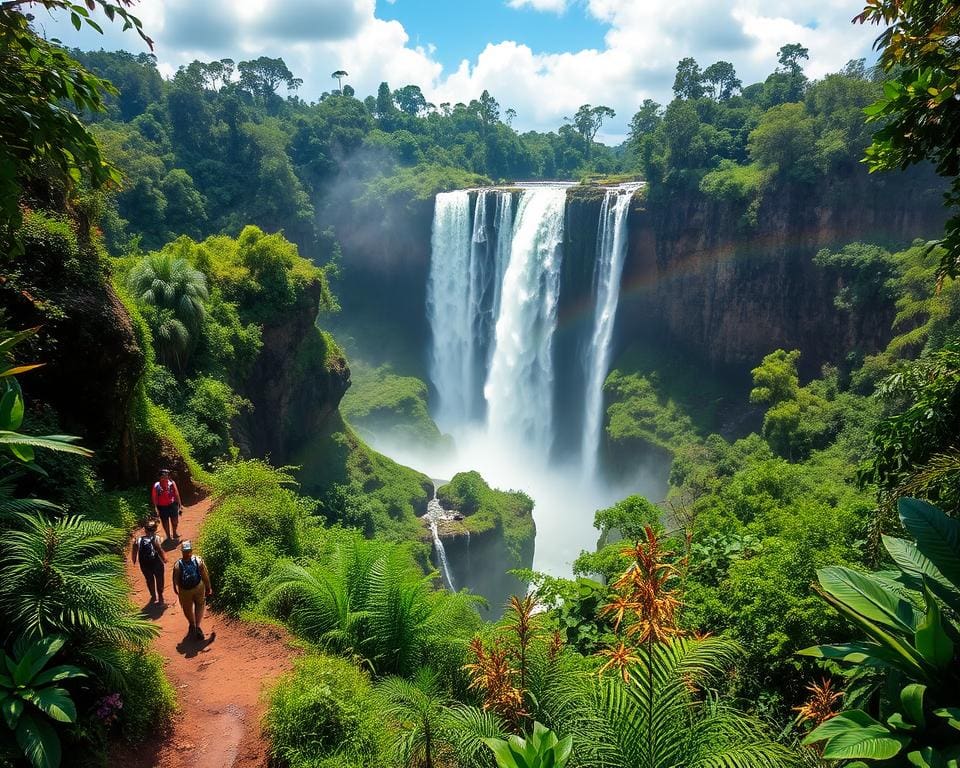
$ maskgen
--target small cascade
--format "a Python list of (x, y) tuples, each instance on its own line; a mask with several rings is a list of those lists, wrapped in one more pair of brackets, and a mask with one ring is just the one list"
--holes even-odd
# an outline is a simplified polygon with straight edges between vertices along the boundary
[(439, 533), (438, 524), (440, 520), (444, 519), (444, 511), (437, 497), (436, 490), (435, 484), (432, 499), (428, 502), (426, 515), (432, 535), (434, 546), (440, 566), (444, 582), (451, 591), (456, 591), (456, 589), (443, 543)]
[(585, 408), (581, 451), (584, 476), (592, 477), (596, 470), (603, 422), (603, 386), (610, 365), (611, 345), (619, 298), (621, 277), (627, 249), (628, 234), (626, 225), (630, 201), (636, 186), (607, 190), (602, 206), (598, 227), (597, 252), (593, 278), (595, 302), (592, 336), (584, 358), (585, 388), (584, 402)]
[(493, 353), (484, 393), (487, 403), (487, 430), (507, 445), (516, 440), (544, 457), (552, 444), (553, 378), (552, 341), (556, 325), (560, 281), (566, 189), (558, 187), (536, 187), (522, 191), (513, 231), (509, 260), (503, 277)]

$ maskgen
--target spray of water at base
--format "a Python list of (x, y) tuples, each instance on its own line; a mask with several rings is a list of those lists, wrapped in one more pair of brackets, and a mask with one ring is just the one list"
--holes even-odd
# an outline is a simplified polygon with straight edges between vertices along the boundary
[(431, 477), (448, 479), (458, 472), (477, 470), (492, 487), (502, 490), (522, 490), (533, 498), (535, 504), (533, 514), (537, 529), (533, 569), (553, 575), (567, 577), (571, 575), (573, 562), (582, 550), (595, 551), (599, 533), (593, 526), (594, 512), (610, 505), (632, 493), (641, 493), (657, 500), (664, 495), (663, 478), (659, 473), (642, 471), (621, 485), (585, 480), (579, 466), (550, 465), (539, 456), (525, 451), (520, 445), (503, 446), (482, 427), (464, 429), (456, 435), (456, 448), (441, 454), (422, 452), (374, 437), (371, 442), (374, 448), (401, 463), (423, 472)]

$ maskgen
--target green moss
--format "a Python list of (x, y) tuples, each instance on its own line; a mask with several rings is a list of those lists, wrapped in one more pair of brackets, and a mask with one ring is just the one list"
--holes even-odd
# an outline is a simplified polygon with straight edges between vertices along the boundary
[(379, 535), (395, 540), (418, 541), (421, 524), (416, 518), (425, 512), (432, 483), (429, 477), (399, 464), (369, 448), (343, 421), (338, 413), (329, 419), (323, 433), (315, 435), (296, 460), (302, 466), (298, 476), (304, 491), (320, 498), (327, 521), (359, 528), (368, 536)]
[(532, 547), (536, 532), (532, 514), (534, 503), (530, 497), (521, 491), (503, 491), (491, 488), (477, 471), (457, 473), (449, 483), (437, 489), (437, 498), (445, 509), (458, 511), (464, 515), (463, 520), (444, 521), (441, 525), (445, 535), (469, 534), (474, 535), (496, 530), (501, 531), (507, 551), (517, 567), (524, 563), (524, 554)]
[(351, 372), (351, 386), (341, 404), (341, 411), (351, 426), (388, 438), (425, 447), (434, 447), (440, 444), (442, 436), (429, 413), (427, 403), (427, 385), (422, 380), (412, 376), (396, 375), (390, 365), (386, 365), (375, 368), (353, 365)]

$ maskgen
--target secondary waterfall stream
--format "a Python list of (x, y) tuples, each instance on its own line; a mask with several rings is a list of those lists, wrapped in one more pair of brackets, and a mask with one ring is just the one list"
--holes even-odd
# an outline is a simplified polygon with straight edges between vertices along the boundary
[(432, 535), (434, 547), (436, 552), (445, 585), (452, 591), (456, 591), (455, 585), (443, 542), (439, 534), (439, 521), (443, 519), (444, 511), (437, 497), (435, 484), (432, 497), (428, 502), (426, 515)]
[(611, 362), (611, 345), (620, 291), (620, 286), (628, 240), (626, 222), (634, 188), (607, 190), (602, 205), (598, 227), (597, 252), (593, 276), (595, 302), (592, 334), (584, 360), (585, 389), (584, 398), (584, 422), (581, 450), (583, 474), (590, 478), (596, 473), (603, 422), (603, 387)]

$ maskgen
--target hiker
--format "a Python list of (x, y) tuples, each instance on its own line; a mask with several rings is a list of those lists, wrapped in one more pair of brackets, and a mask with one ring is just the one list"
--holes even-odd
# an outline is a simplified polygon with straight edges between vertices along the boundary
[(164, 565), (167, 560), (157, 533), (157, 521), (152, 519), (146, 522), (144, 526), (144, 533), (134, 541), (131, 550), (131, 557), (134, 564), (138, 563), (145, 579), (151, 598), (151, 604), (164, 604), (163, 592), (164, 588)]
[(166, 535), (165, 541), (179, 540), (178, 528), (180, 511), (182, 506), (179, 491), (175, 482), (171, 478), (171, 473), (169, 469), (160, 469), (160, 478), (153, 486), (151, 496), (152, 503), (156, 514), (160, 520)]
[(204, 634), (201, 625), (205, 607), (205, 600), (213, 594), (206, 566), (200, 557), (193, 553), (192, 543), (188, 540), (181, 544), (182, 557), (173, 567), (172, 579), (173, 589), (178, 596), (184, 614), (189, 624), (188, 635), (203, 640)]

